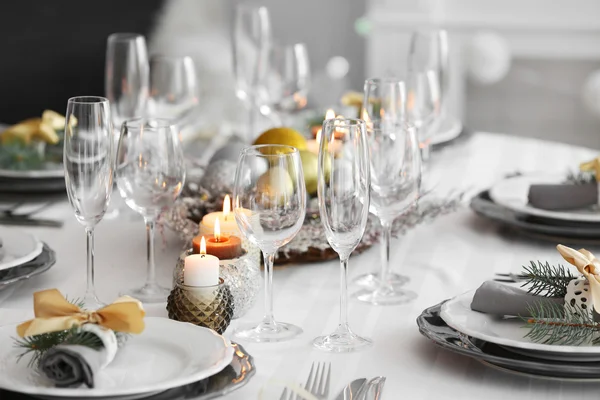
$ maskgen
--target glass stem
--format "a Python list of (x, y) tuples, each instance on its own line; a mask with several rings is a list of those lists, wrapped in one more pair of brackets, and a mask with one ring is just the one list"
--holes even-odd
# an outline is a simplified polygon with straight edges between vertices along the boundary
[(265, 314), (263, 320), (263, 324), (271, 326), (275, 324), (273, 313), (273, 298), (272, 287), (273, 269), (275, 254), (263, 252), (263, 255), (265, 267), (264, 275), (265, 295)]
[(88, 297), (95, 298), (96, 296), (95, 292), (94, 277), (94, 227), (89, 227), (85, 229), (87, 238), (87, 275), (86, 294), (86, 298)]
[(147, 241), (147, 271), (146, 286), (154, 286), (156, 283), (155, 263), (154, 252), (154, 231), (155, 223), (154, 219), (149, 218), (145, 218)]
[(250, 104), (249, 111), (248, 128), (247, 139), (249, 143), (252, 143), (257, 132), (257, 123), (259, 110), (256, 104), (256, 97), (255, 93), (250, 93)]
[(348, 330), (348, 321), (347, 298), (347, 279), (348, 261), (349, 257), (340, 258), (340, 316), (339, 320), (340, 320), (339, 328), (346, 330)]
[(392, 223), (389, 221), (385, 221), (381, 220), (382, 230), (381, 253), (381, 274), (380, 278), (382, 283), (389, 283), (390, 279), (390, 244), (392, 227)]

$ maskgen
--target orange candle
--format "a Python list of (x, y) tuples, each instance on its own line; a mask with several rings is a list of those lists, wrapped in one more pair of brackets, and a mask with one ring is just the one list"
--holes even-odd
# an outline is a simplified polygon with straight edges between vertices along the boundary
[(202, 237), (206, 239), (206, 253), (215, 256), (221, 260), (228, 259), (233, 259), (239, 257), (243, 252), (240, 238), (236, 236), (225, 236), (220, 234), (219, 219), (215, 221), (214, 235), (202, 236), (196, 236), (193, 240), (193, 250), (196, 254), (200, 253)]

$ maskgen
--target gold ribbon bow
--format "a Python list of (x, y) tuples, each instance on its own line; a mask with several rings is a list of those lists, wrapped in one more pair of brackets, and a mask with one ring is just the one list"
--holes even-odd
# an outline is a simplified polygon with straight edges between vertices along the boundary
[(595, 172), (595, 176), (597, 181), (600, 182), (600, 157), (598, 157), (590, 161), (586, 162), (580, 164), (580, 170), (583, 172), (588, 172), (593, 171)]
[(565, 260), (576, 267), (579, 271), (588, 280), (593, 302), (594, 309), (598, 312), (600, 312), (600, 261), (590, 252), (585, 249), (581, 249), (578, 251), (563, 245), (558, 244), (557, 249)]
[(34, 293), (34, 312), (35, 318), (18, 325), (17, 332), (20, 337), (24, 337), (65, 330), (88, 323), (96, 324), (109, 329), (120, 332), (139, 334), (143, 331), (145, 326), (143, 318), (145, 313), (139, 301), (127, 296), (121, 297), (111, 304), (95, 311), (84, 310), (66, 300), (64, 296), (55, 288)]

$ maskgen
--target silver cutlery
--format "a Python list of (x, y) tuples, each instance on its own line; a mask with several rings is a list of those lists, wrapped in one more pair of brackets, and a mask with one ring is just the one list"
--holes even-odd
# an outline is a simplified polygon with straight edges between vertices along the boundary
[(366, 378), (360, 378), (362, 379), (357, 379), (348, 384), (340, 393), (334, 400), (356, 400), (359, 392), (366, 382)]
[(528, 276), (523, 274), (507, 273), (495, 273), (494, 279), (493, 280), (501, 282), (511, 282), (513, 283), (520, 282), (524, 281), (528, 279)]
[(379, 400), (385, 383), (386, 377), (380, 376), (372, 379), (363, 385), (356, 398), (358, 400)]
[(63, 226), (63, 222), (55, 220), (32, 218), (28, 217), (14, 216), (9, 217), (0, 215), (0, 225), (25, 226), (50, 227), (59, 228)]
[[(320, 400), (326, 400), (329, 394), (329, 390), (331, 374), (331, 363), (327, 362), (313, 362), (304, 389)], [(280, 397), (280, 400), (296, 400), (302, 398), (294, 394), (294, 392), (285, 388)]]

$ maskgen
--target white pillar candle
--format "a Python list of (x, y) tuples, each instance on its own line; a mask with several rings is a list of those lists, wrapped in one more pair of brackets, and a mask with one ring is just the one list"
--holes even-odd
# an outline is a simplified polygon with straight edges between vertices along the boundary
[(200, 254), (193, 254), (186, 257), (184, 264), (184, 284), (188, 286), (202, 287), (219, 285), (219, 259), (214, 256), (206, 254), (206, 246), (204, 237), (202, 237)]

